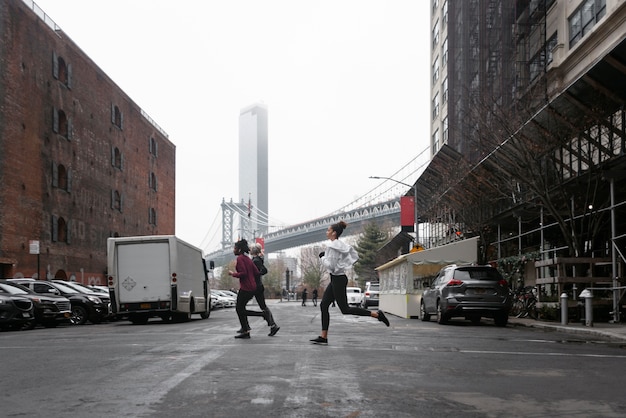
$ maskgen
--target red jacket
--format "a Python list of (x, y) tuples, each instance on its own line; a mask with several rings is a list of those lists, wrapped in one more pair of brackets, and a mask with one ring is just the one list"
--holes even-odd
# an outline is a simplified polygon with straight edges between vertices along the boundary
[(255, 278), (259, 273), (258, 269), (253, 262), (248, 256), (244, 254), (237, 255), (236, 264), (236, 271), (232, 276), (239, 278), (241, 290), (253, 292), (256, 291), (256, 283)]

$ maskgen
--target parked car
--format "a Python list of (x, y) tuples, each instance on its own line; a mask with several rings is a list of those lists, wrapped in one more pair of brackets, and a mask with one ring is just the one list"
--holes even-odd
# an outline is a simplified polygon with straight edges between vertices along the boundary
[(379, 306), (379, 282), (366, 282), (366, 288), (363, 296), (362, 303), (362, 307), (367, 309), (370, 306)]
[(512, 301), (507, 281), (503, 278), (496, 268), (486, 265), (450, 265), (443, 268), (433, 280), (431, 285), (424, 290), (420, 305), (420, 314), (422, 321), (429, 321), (431, 316), (437, 316), (437, 323), (444, 324), (454, 317), (463, 317), (475, 323), (479, 323), (482, 316), (493, 318), (497, 326), (507, 326)]
[(37, 293), (46, 295), (53, 294), (62, 295), (70, 300), (72, 313), (70, 317), (70, 323), (80, 325), (85, 324), (88, 320), (93, 323), (100, 323), (108, 313), (108, 306), (96, 295), (92, 293), (90, 294), (82, 293), (62, 283), (58, 283), (50, 281), (26, 279), (9, 279), (25, 286)]
[(0, 280), (0, 288), (10, 294), (25, 297), (31, 300), (34, 310), (34, 317), (25, 327), (33, 329), (38, 324), (47, 327), (54, 327), (63, 322), (69, 322), (71, 314), (71, 307), (70, 300), (63, 296), (51, 294), (47, 295), (38, 294), (28, 288), (13, 282), (4, 280)]
[(13, 295), (0, 288), (0, 329), (20, 329), (32, 321), (34, 317), (33, 303), (30, 299), (17, 295)]
[(100, 298), (107, 308), (107, 312), (103, 317), (103, 319), (110, 319), (113, 315), (110, 300), (110, 296), (108, 290), (105, 292), (100, 289), (90, 287), (77, 282), (70, 282), (56, 279), (51, 282), (59, 283), (72, 288), (79, 292), (89, 294), (93, 294)]
[(234, 307), (235, 307), (236, 303), (236, 298), (232, 298), (234, 297), (228, 295), (220, 290), (211, 290), (211, 296), (215, 295), (217, 298), (217, 307), (223, 308)]
[(361, 288), (357, 287), (346, 287), (346, 289), (348, 305), (352, 305), (357, 306), (361, 305), (363, 298), (363, 294)]

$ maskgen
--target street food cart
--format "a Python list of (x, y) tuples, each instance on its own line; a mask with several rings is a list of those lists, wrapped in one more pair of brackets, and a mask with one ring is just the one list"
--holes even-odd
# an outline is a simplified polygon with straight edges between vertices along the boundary
[(379, 310), (404, 318), (419, 318), (420, 303), (423, 290), (444, 266), (452, 264), (477, 263), (477, 248), (478, 238), (470, 238), (427, 250), (402, 255), (376, 268), (380, 281)]

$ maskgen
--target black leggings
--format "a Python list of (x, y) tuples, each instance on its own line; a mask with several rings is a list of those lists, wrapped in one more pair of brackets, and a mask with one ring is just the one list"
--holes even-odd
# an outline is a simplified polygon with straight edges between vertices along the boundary
[(276, 326), (273, 316), (266, 304), (264, 294), (264, 286), (261, 284), (257, 284), (257, 289), (254, 296), (259, 306), (263, 312), (248, 310), (246, 309), (247, 316), (261, 316), (265, 318), (269, 326)]
[(245, 331), (250, 329), (247, 316), (246, 308), (246, 304), (254, 297), (255, 293), (253, 292), (242, 290), (240, 289), (237, 294), (236, 305), (236, 310), (241, 326), (245, 333)]
[(325, 290), (320, 304), (322, 325), (322, 331), (328, 331), (330, 319), (329, 311), (329, 307), (335, 300), (343, 315), (344, 314), (349, 314), (359, 316), (371, 316), (371, 311), (358, 307), (352, 307), (348, 306), (346, 289), (348, 280), (346, 275), (331, 275), (331, 281)]

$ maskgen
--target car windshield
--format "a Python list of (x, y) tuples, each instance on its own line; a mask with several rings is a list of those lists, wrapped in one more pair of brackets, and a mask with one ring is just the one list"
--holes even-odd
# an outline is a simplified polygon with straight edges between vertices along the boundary
[(24, 290), (14, 286), (2, 283), (0, 283), (0, 288), (3, 292), (11, 294), (20, 294), (18, 295), (28, 294), (28, 292)]
[(495, 269), (490, 268), (486, 269), (468, 268), (470, 269), (456, 269), (454, 273), (454, 279), (463, 281), (471, 279), (474, 280), (495, 281), (499, 281), (501, 277), (498, 271)]
[(70, 287), (63, 284), (57, 283), (55, 283), (55, 287), (59, 289), (61, 292), (69, 294), (76, 294), (81, 293), (76, 290)]
[(356, 288), (348, 288), (348, 292), (357, 293), (361, 293), (360, 289)]
[(86, 293), (90, 294), (92, 293), (96, 293), (95, 291), (78, 283), (70, 283), (68, 284), (62, 284), (64, 285), (72, 288), (82, 293)]
[(369, 288), (370, 291), (379, 291), (379, 284), (371, 284)]

